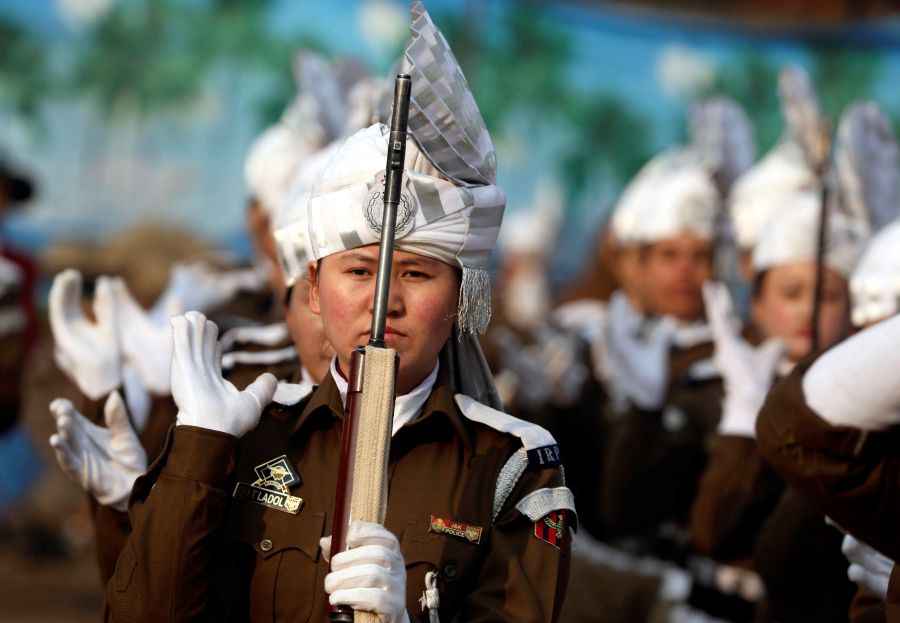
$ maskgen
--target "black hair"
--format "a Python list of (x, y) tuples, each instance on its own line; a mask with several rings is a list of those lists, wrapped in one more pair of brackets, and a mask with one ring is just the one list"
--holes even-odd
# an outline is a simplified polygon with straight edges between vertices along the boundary
[(761, 294), (766, 276), (769, 274), (769, 270), (763, 270), (755, 275), (752, 286), (752, 298), (757, 298)]

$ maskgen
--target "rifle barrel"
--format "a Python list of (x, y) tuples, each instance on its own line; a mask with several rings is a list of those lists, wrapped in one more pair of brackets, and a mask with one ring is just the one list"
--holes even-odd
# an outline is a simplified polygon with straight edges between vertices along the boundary
[(381, 348), (385, 347), (384, 336), (385, 332), (395, 233), (398, 206), (400, 201), (404, 165), (411, 84), (410, 75), (402, 74), (396, 77), (385, 177), (384, 205), (372, 320), (369, 345)]

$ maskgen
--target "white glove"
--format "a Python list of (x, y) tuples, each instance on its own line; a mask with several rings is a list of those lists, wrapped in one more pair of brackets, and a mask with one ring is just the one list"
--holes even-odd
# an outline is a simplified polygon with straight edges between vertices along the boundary
[(612, 393), (620, 392), (639, 407), (647, 410), (660, 408), (663, 404), (668, 386), (669, 355), (676, 324), (667, 316), (653, 322), (646, 334), (642, 335), (643, 316), (632, 307), (623, 293), (615, 291), (610, 300), (604, 354), (609, 388)]
[(848, 534), (844, 538), (842, 545), (842, 551), (850, 563), (847, 573), (849, 579), (882, 599), (886, 598), (890, 576), (894, 566), (894, 561)]
[(170, 393), (172, 345), (170, 318), (185, 312), (179, 300), (173, 297), (167, 299), (167, 308), (162, 319), (155, 313), (147, 313), (133, 297), (123, 279), (116, 278), (111, 281), (119, 316), (120, 337), (122, 352), (126, 361), (137, 371), (144, 387), (155, 395), (164, 396)]
[(89, 321), (82, 312), (81, 301), (82, 277), (78, 271), (70, 269), (57, 275), (54, 279), (49, 296), (49, 319), (55, 342), (54, 357), (58, 366), (78, 387), (83, 394), (93, 400), (98, 400), (119, 386), (122, 381), (122, 356), (118, 339), (116, 303), (109, 277), (101, 277), (97, 280), (93, 306), (96, 322)]
[(93, 424), (75, 409), (71, 402), (65, 399), (56, 399), (50, 405), (50, 410), (55, 419), (58, 432), (50, 437), (50, 444), (53, 448), (58, 462), (64, 472), (102, 505), (111, 507), (119, 511), (125, 511), (134, 482), (147, 468), (147, 456), (129, 420), (124, 401), (117, 392), (113, 392), (108, 398), (104, 410), (106, 428)]
[(755, 426), (757, 417), (772, 383), (776, 368), (784, 353), (783, 341), (772, 338), (755, 348), (741, 338), (737, 330), (732, 301), (727, 287), (721, 283), (708, 282), (702, 287), (707, 319), (712, 330), (715, 347), (713, 361), (723, 377), (725, 393), (723, 412), (718, 428), (720, 434), (755, 438)]
[[(406, 600), (406, 576), (405, 565), (397, 538), (382, 525), (355, 520), (350, 523), (347, 535), (348, 550), (334, 555), (331, 559), (331, 572), (325, 577), (324, 587), (329, 596), (329, 603), (333, 605), (347, 605), (355, 610), (376, 613), (382, 623), (409, 623), (409, 618), (405, 608)], [(330, 539), (327, 546), (330, 551)]]
[(154, 305), (150, 313), (159, 322), (169, 319), (174, 300), (184, 310), (206, 312), (230, 301), (239, 291), (258, 291), (266, 284), (256, 270), (251, 268), (227, 271), (217, 271), (202, 263), (177, 264), (173, 267), (169, 283), (166, 289)]
[(900, 424), (900, 386), (893, 373), (900, 368), (900, 316), (894, 316), (860, 332), (842, 342), (823, 354), (806, 372), (802, 383), (806, 402), (821, 418), (834, 425), (843, 425), (868, 430), (882, 430)]
[(277, 379), (267, 372), (261, 375), (243, 391), (237, 390), (233, 384), (223, 379), (221, 371), (221, 354), (217, 344), (218, 328), (200, 313), (192, 311), (171, 320), (174, 339), (171, 384), (173, 397), (179, 409), (176, 424), (196, 426), (226, 433), (239, 438), (257, 426), (263, 408), (271, 402), (277, 386)]

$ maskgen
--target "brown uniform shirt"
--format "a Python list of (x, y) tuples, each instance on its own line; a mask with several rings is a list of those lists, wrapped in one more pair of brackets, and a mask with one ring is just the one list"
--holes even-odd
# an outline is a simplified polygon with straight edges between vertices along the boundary
[(668, 395), (664, 409), (646, 410), (633, 407), (625, 413), (610, 419), (603, 457), (605, 464), (602, 497), (603, 514), (613, 538), (633, 537), (652, 538), (660, 525), (668, 521), (687, 527), (692, 502), (708, 457), (708, 448), (714, 435), (721, 411), (722, 383), (719, 377), (710, 373), (705, 376), (695, 373), (696, 366), (711, 366), (712, 343), (704, 343), (690, 348), (674, 351), (670, 358)]
[[(900, 486), (900, 430), (868, 432), (856, 428), (830, 425), (806, 405), (801, 380), (815, 358), (808, 358), (799, 364), (791, 374), (772, 389), (757, 421), (757, 436), (760, 450), (765, 458), (785, 479), (788, 483), (819, 509), (861, 540), (895, 560), (900, 556), (900, 522), (900, 497), (896, 494)], [(887, 622), (900, 622), (900, 577), (896, 566), (891, 577), (885, 610)]]
[[(330, 376), (310, 398), (293, 407), (269, 406), (256, 428), (239, 441), (230, 435), (188, 426), (174, 428), (162, 456), (135, 485), (130, 512), (134, 528), (106, 590), (105, 620), (118, 622), (187, 620), (214, 621), (291, 621), (326, 620), (323, 581), (328, 569), (319, 549), (319, 539), (330, 532), (342, 416), (341, 398)], [(532, 491), (564, 485), (561, 468), (525, 470), (493, 522), (492, 511), (498, 475), (509, 458), (521, 445), (520, 440), (464, 418), (456, 407), (445, 375), (441, 373), (420, 417), (400, 430), (392, 440), (389, 471), (390, 494), (385, 526), (398, 537), (407, 569), (407, 610), (412, 620), (428, 621), (418, 602), (425, 588), (425, 573), (437, 571), (441, 621), (554, 621), (558, 616), (569, 570), (568, 529), (564, 528), (559, 547), (535, 535), (537, 526), (514, 505)], [(253, 483), (259, 478), (254, 468), (285, 454), (300, 480), (289, 492), (305, 501), (297, 515), (231, 497), (237, 483)], [(481, 527), (480, 542), (429, 530), (433, 517)]]

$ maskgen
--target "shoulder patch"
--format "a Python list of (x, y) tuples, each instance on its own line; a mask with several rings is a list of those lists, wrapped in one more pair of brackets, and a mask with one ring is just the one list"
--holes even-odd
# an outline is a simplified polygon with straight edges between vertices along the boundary
[(558, 444), (527, 450), (529, 469), (534, 470), (544, 469), (552, 467), (558, 467), (562, 465), (562, 459), (560, 450)]
[(526, 451), (536, 450), (556, 446), (556, 441), (550, 433), (538, 425), (524, 421), (480, 403), (470, 397), (463, 394), (455, 394), (454, 398), (463, 415), (468, 419), (485, 425), (496, 430), (519, 438)]
[(552, 488), (542, 488), (526, 495), (516, 504), (515, 508), (532, 521), (535, 522), (554, 511), (566, 510), (575, 513), (574, 495), (568, 487), (563, 486)]
[(563, 510), (552, 511), (543, 517), (534, 522), (534, 536), (560, 550), (568, 551), (570, 548), (571, 537), (570, 539), (567, 511)]

